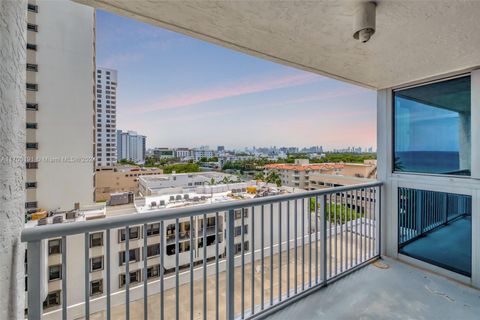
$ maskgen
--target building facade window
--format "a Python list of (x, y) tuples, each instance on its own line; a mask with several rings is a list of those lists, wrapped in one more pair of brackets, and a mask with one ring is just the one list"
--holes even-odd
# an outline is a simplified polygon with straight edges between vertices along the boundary
[(29, 31), (38, 32), (38, 25), (29, 23), (27, 23), (27, 30)]
[(31, 149), (36, 150), (38, 149), (38, 143), (28, 143), (27, 141), (26, 145), (26, 149), (33, 150)]
[[(129, 273), (130, 274), (129, 281), (130, 284), (134, 284), (140, 282), (141, 280), (141, 272), (140, 270), (136, 270)], [(120, 274), (119, 277), (119, 288), (121, 288), (125, 286), (125, 274)]]
[[(140, 233), (140, 229), (137, 225), (136, 227), (130, 227), (129, 232), (129, 240), (139, 239)], [(125, 229), (120, 229), (119, 231), (118, 229), (119, 235), (119, 242), (121, 242), (125, 241)]]
[(25, 208), (28, 209), (37, 208), (37, 202), (35, 201), (31, 201), (29, 202), (25, 202)]
[[(140, 250), (139, 248), (129, 249), (129, 263), (136, 262), (140, 261)], [(126, 260), (125, 257), (125, 251), (120, 251), (119, 254), (119, 266), (120, 266), (124, 265)]]
[(38, 124), (37, 123), (33, 123), (27, 122), (26, 125), (26, 129), (36, 129), (38, 128)]
[(56, 291), (48, 293), (47, 297), (43, 304), (43, 308), (46, 309), (53, 307), (58, 306), (61, 304), (61, 290), (57, 290), (59, 291)]
[(26, 182), (25, 187), (26, 189), (30, 189), (38, 187), (37, 186), (37, 182)]
[(90, 270), (91, 272), (103, 270), (104, 266), (104, 257), (102, 256), (98, 256), (100, 257), (94, 257), (90, 259)]
[(37, 45), (35, 44), (27, 43), (27, 50), (37, 51)]
[(38, 72), (38, 66), (37, 64), (33, 64), (27, 63), (26, 68), (27, 71)]
[(62, 240), (60, 239), (52, 239), (48, 241), (48, 254), (50, 255), (57, 254), (61, 254), (62, 252)]
[(30, 4), (29, 2), (27, 9), (28, 7), (28, 11), (38, 13), (38, 5)]
[(97, 279), (99, 280), (94, 280), (90, 282), (90, 295), (93, 296), (101, 294), (103, 294), (103, 280), (101, 279)]
[(49, 266), (49, 281), (53, 281), (62, 279), (62, 265), (52, 265), (54, 266)]
[(96, 233), (91, 233), (90, 236), (90, 248), (95, 247), (103, 246), (103, 232), (98, 232)]
[(26, 109), (29, 110), (34, 111), (38, 111), (38, 104), (36, 103), (26, 103)]
[(156, 278), (160, 276), (160, 265), (153, 265), (155, 266), (148, 267), (147, 270), (147, 279)]
[(470, 176), (471, 166), (471, 76), (464, 76), (456, 78), (395, 91), (393, 96), (394, 136), (393, 172), (407, 172), (433, 174)]
[(160, 245), (158, 244), (153, 244), (148, 246), (147, 247), (147, 256), (148, 258), (160, 255)]

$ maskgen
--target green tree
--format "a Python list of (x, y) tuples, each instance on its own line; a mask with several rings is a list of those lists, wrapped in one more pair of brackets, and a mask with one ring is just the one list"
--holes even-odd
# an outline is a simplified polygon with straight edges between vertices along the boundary
[(199, 165), (194, 163), (176, 163), (178, 164), (165, 165), (163, 168), (163, 172), (167, 174), (171, 174), (174, 170), (176, 173), (184, 173), (199, 172), (201, 171)]
[[(361, 218), (363, 214), (357, 212), (353, 209), (344, 205), (332, 203), (327, 204), (327, 220), (335, 224), (339, 224), (347, 222)], [(310, 211), (313, 215), (315, 212), (316, 202), (316, 198), (310, 198)], [(317, 210), (320, 214), (322, 210), (319, 203)]]

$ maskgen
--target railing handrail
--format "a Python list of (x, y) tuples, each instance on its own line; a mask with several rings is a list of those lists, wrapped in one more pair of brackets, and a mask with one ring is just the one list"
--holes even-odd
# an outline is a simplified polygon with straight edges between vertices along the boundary
[(196, 215), (225, 211), (286, 201), (306, 198), (341, 192), (382, 186), (383, 182), (375, 180), (371, 182), (362, 184), (328, 188), (316, 190), (272, 196), (210, 204), (179, 208), (161, 209), (149, 212), (127, 214), (119, 216), (108, 217), (98, 220), (78, 221), (71, 223), (54, 224), (27, 228), (22, 231), (21, 238), (21, 242), (30, 242), (53, 238), (90, 232), (103, 231), (109, 229), (113, 229), (142, 224), (188, 217)]

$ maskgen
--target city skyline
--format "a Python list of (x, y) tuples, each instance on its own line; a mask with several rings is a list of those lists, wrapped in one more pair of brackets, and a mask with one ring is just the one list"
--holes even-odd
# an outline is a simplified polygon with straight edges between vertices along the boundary
[(97, 66), (118, 69), (119, 84), (117, 96), (117, 128), (137, 131), (147, 136), (147, 148), (184, 146), (189, 147), (204, 145), (223, 145), (238, 149), (254, 145), (263, 146), (285, 145), (296, 146), (321, 145), (328, 149), (346, 148), (353, 145), (365, 148), (376, 147), (376, 97), (373, 91), (260, 59), (172, 32), (98, 10), (97, 15)]

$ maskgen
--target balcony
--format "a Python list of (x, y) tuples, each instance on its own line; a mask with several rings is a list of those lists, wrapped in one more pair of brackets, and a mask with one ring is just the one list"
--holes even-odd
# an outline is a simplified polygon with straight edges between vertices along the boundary
[[(252, 318), (264, 316), (355, 271), (378, 259), (380, 251), (380, 208), (381, 182), (373, 182), (368, 184), (319, 190), (176, 209), (164, 209), (142, 214), (129, 214), (96, 220), (28, 227), (22, 232), (22, 240), (27, 243), (28, 278), (28, 319), (86, 318), (115, 319), (122, 317), (133, 319), (147, 318), (184, 319), (192, 314), (193, 318)], [(58, 299), (51, 299), (59, 306), (43, 309), (47, 284), (45, 241), (62, 238), (57, 260), (63, 265), (59, 288)], [(189, 232), (187, 241), (180, 241), (182, 230), (177, 226), (172, 247), (166, 234), (167, 226), (173, 223), (178, 226), (181, 221), (203, 218), (208, 215), (215, 218), (214, 227), (200, 233)], [(116, 244), (117, 230), (127, 230), (134, 226), (142, 226), (141, 237), (131, 240), (127, 231), (124, 244)], [(99, 252), (105, 253), (105, 269), (98, 274), (92, 274), (88, 261)], [(142, 252), (139, 261), (130, 261), (127, 254), (125, 263), (118, 267), (118, 250), (137, 249)], [(89, 248), (90, 233), (105, 232), (106, 241), (103, 248)], [(147, 257), (147, 246), (159, 242), (160, 254), (156, 257)], [(147, 224), (160, 223), (159, 236), (147, 236)], [(239, 223), (243, 229), (248, 223), (250, 231), (235, 238), (234, 229)], [(236, 221), (234, 212), (238, 209), (249, 209), (249, 216)], [(370, 200), (356, 207), (354, 199), (359, 196)], [(131, 274), (125, 278), (125, 286), (116, 284), (121, 274)], [(151, 266), (159, 265), (160, 273), (152, 276)], [(220, 230), (215, 225), (226, 225), (226, 230)], [(92, 297), (92, 281), (95, 281), (95, 293)], [(217, 241), (207, 238), (213, 232)]]

